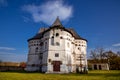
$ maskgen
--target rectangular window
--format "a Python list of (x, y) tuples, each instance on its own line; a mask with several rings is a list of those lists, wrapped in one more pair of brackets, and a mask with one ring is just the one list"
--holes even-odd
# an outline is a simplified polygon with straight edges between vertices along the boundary
[(45, 49), (47, 49), (47, 42), (45, 42)]
[(59, 57), (59, 53), (55, 53), (55, 57)]
[(51, 41), (51, 45), (54, 45), (54, 36), (52, 36)]

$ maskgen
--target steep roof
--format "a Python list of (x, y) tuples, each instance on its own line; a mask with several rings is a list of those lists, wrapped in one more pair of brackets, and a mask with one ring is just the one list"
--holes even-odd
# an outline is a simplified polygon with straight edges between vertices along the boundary
[(62, 22), (61, 24), (60, 20), (58, 16), (52, 25), (52, 27), (56, 26), (63, 27)]
[(73, 28), (68, 28), (66, 29), (72, 33), (74, 38), (77, 39), (86, 40), (87, 42), (87, 40), (83, 38), (79, 35), (78, 34)]
[(49, 29), (50, 28), (40, 28), (38, 32), (39, 33), (41, 33)]
[(37, 34), (31, 38), (29, 39), (28, 40), (28, 41), (36, 39), (41, 39), (43, 37), (43, 33), (39, 33)]

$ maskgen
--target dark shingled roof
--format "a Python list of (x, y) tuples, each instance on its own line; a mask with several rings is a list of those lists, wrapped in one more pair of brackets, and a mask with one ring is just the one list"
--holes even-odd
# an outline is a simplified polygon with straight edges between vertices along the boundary
[(36, 39), (41, 39), (43, 37), (43, 33), (39, 33), (37, 34), (31, 38), (29, 39), (28, 40), (28, 41)]
[(86, 40), (87, 42), (87, 40), (79, 36), (77, 32), (72, 28), (68, 28), (66, 29), (72, 33), (74, 38), (77, 39)]
[(54, 23), (53, 23), (51, 27), (47, 28), (41, 28), (37, 34), (33, 37), (27, 40), (29, 41), (35, 39), (41, 39), (42, 38), (44, 33), (52, 29), (57, 27), (58, 28), (62, 29), (72, 34), (75, 39), (77, 39), (86, 40), (87, 42), (87, 40), (79, 36), (75, 30), (71, 28), (64, 28), (61, 23), (58, 17), (57, 18)]

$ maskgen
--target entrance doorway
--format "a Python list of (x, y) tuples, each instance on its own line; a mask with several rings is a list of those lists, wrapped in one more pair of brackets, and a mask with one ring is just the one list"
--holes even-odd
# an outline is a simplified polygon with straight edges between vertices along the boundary
[(58, 71), (59, 73), (60, 69), (60, 66), (61, 62), (59, 61), (53, 61), (53, 71)]
[(101, 70), (102, 69), (100, 64), (99, 66), (99, 70)]
[(97, 70), (97, 65), (95, 63), (94, 68), (94, 70)]

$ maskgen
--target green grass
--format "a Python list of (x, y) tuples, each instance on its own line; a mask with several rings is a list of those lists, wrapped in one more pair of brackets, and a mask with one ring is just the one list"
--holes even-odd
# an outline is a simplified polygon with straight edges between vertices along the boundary
[(114, 71), (116, 70), (106, 71), (101, 71), (98, 70), (94, 71), (89, 71), (89, 73), (87, 74), (44, 74), (36, 72), (32, 73), (22, 72), (0, 72), (0, 80), (120, 80), (120, 70), (116, 71), (118, 70)]

